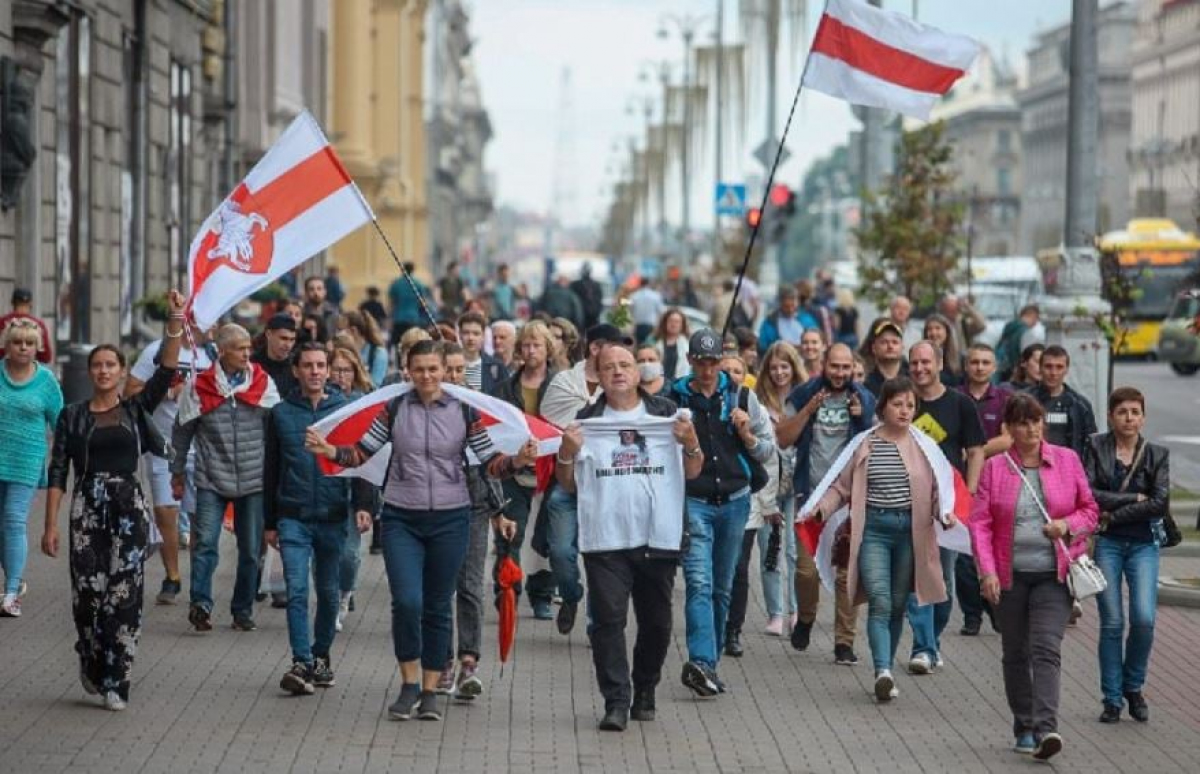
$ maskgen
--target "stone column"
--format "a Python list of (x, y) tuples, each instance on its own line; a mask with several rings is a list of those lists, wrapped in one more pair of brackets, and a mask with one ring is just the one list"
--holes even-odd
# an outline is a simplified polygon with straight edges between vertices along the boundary
[(374, 173), (374, 161), (371, 153), (372, 129), (370, 120), (375, 79), (372, 64), (372, 13), (370, 0), (355, 0), (351, 2), (333, 2), (333, 44), (332, 48), (333, 114), (331, 128), (337, 150), (348, 170), (354, 176)]

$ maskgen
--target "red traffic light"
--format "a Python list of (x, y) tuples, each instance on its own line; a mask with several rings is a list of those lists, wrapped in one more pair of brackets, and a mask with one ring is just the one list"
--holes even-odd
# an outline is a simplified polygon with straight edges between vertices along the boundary
[(776, 207), (782, 207), (789, 203), (793, 195), (791, 190), (786, 184), (775, 184), (771, 189), (769, 196), (770, 203)]
[(753, 228), (757, 228), (761, 220), (761, 208), (753, 207), (747, 210), (746, 217), (746, 222), (749, 227)]

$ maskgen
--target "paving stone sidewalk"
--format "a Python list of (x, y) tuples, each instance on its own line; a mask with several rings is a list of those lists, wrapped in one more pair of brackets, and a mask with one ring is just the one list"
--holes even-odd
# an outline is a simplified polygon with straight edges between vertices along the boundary
[[(381, 557), (364, 556), (357, 612), (351, 614), (333, 652), (338, 685), (306, 699), (284, 696), (277, 685), (289, 660), (284, 613), (263, 604), (257, 612), (259, 631), (240, 634), (229, 629), (228, 603), (234, 547), (227, 539), (217, 580), (216, 630), (203, 636), (189, 632), (185, 607), (149, 607), (128, 712), (104, 712), (78, 686), (66, 562), (35, 553), (40, 528), (34, 528), (23, 619), (0, 619), (0, 760), (1, 772), (367, 772), (400, 771), (491, 772), (868, 772), (1031, 771), (1040, 765), (1009, 751), (1009, 720), (1000, 677), (1000, 637), (990, 632), (973, 639), (957, 636), (957, 614), (946, 637), (946, 669), (930, 677), (898, 676), (901, 698), (887, 707), (873, 703), (862, 612), (858, 648), (863, 664), (853, 669), (832, 664), (830, 599), (825, 599), (809, 653), (794, 653), (785, 640), (763, 635), (756, 579), (744, 659), (725, 659), (720, 671), (731, 692), (715, 701), (694, 701), (677, 680), (686, 653), (682, 619), (682, 576), (677, 583), (676, 636), (658, 695), (658, 721), (632, 725), (626, 734), (599, 733), (595, 725), (602, 712), (582, 623), (569, 638), (558, 635), (552, 622), (535, 622), (522, 604), (514, 659), (501, 671), (495, 660), (495, 618), (490, 615), (485, 630), (484, 697), (473, 706), (449, 705), (444, 723), (388, 722), (384, 709), (399, 690), (390, 645), (389, 597)], [(1200, 670), (1196, 664), (1200, 610), (1161, 608), (1148, 692), (1152, 722), (1099, 725), (1095, 604), (1089, 604), (1085, 619), (1065, 638), (1061, 722), (1067, 748), (1055, 762), (1056, 770), (1098, 772), (1194, 772), (1200, 756)], [(163, 575), (156, 558), (148, 571), (151, 600)]]

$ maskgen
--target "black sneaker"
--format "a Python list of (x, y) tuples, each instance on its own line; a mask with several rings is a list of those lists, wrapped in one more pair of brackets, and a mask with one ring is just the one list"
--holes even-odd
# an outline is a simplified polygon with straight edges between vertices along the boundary
[(256, 624), (250, 615), (240, 614), (234, 617), (231, 627), (236, 631), (249, 632), (257, 630)]
[(1050, 732), (1037, 741), (1033, 754), (1033, 758), (1039, 760), (1048, 760), (1061, 751), (1063, 747), (1063, 741), (1060, 735), (1055, 732)]
[(1099, 718), (1099, 722), (1109, 724), (1114, 724), (1119, 722), (1121, 718), (1121, 706), (1107, 703), (1104, 703), (1102, 713)]
[(1124, 696), (1127, 703), (1130, 716), (1140, 722), (1147, 722), (1149, 719), (1149, 714), (1148, 705), (1142, 693), (1138, 691), (1136, 692), (1126, 692)]
[(790, 637), (791, 645), (795, 650), (803, 652), (809, 647), (813, 622), (806, 623), (798, 620), (791, 633)]
[(851, 646), (843, 644), (835, 644), (834, 654), (835, 662), (837, 665), (852, 666), (859, 664), (859, 660)]
[(440, 706), (438, 695), (435, 691), (422, 691), (420, 695), (417, 711), (417, 716), (420, 720), (431, 721), (438, 721), (442, 720), (442, 712)]
[(741, 642), (741, 631), (731, 630), (726, 633), (725, 642), (723, 650), (724, 654), (731, 657), (738, 658), (744, 656), (744, 649)]
[(959, 633), (962, 636), (967, 636), (971, 637), (979, 635), (981, 627), (981, 620), (975, 619), (969, 619), (964, 621)]
[(161, 588), (156, 598), (156, 605), (172, 605), (176, 604), (176, 597), (182, 592), (181, 580), (172, 580), (168, 578), (163, 580)]
[(312, 671), (307, 665), (300, 661), (294, 661), (292, 665), (282, 678), (280, 682), (281, 689), (293, 695), (310, 695), (314, 693), (314, 684), (312, 676)]
[(197, 632), (206, 632), (212, 629), (211, 615), (209, 611), (199, 605), (192, 605), (189, 610), (188, 620)]
[(272, 592), (271, 597), (271, 607), (274, 609), (286, 609), (288, 605), (288, 599), (286, 593), (282, 592)]
[(560, 634), (567, 635), (572, 631), (576, 620), (578, 606), (578, 602), (563, 602), (560, 607), (557, 616), (556, 625)]
[(622, 732), (626, 730), (629, 717), (629, 710), (624, 707), (614, 707), (607, 710), (605, 715), (599, 724), (599, 730), (608, 731)]
[(689, 660), (683, 666), (681, 678), (682, 683), (698, 697), (703, 698), (710, 698), (718, 695), (718, 687), (710, 678), (708, 672), (701, 666)]
[(335, 686), (335, 677), (332, 669), (330, 660), (328, 656), (316, 656), (314, 660), (312, 671), (312, 681), (315, 686), (325, 688)]
[(356, 607), (355, 596), (355, 592), (349, 592), (347, 600), (347, 610), (350, 612), (355, 612)]
[(656, 709), (655, 694), (653, 689), (635, 691), (633, 702), (630, 712), (630, 716), (633, 720), (640, 721), (652, 721), (655, 719)]
[(727, 692), (726, 686), (714, 668), (704, 668), (709, 680), (716, 686), (718, 694), (723, 694)]
[(406, 721), (412, 718), (421, 697), (421, 688), (419, 684), (403, 684), (398, 699), (388, 707), (388, 716), (390, 720)]

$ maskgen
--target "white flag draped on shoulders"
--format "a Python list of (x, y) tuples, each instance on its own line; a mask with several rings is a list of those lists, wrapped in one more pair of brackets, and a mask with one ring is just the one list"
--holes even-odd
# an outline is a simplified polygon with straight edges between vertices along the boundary
[[(850, 462), (861, 444), (870, 436), (872, 430), (866, 430), (853, 438), (841, 452), (807, 500), (796, 512), (795, 528), (798, 539), (806, 546), (813, 557), (823, 584), (829, 591), (834, 589), (836, 572), (831, 559), (837, 530), (849, 519), (849, 508), (845, 506), (821, 521), (810, 518), (822, 498)], [(970, 494), (961, 475), (948, 461), (935, 442), (918, 429), (910, 426), (909, 431), (932, 468), (940, 509), (947, 514), (953, 514), (958, 521), (950, 530), (935, 525), (939, 547), (967, 554), (972, 553), (968, 524), (970, 510)]]
[[(448, 394), (475, 409), (491, 441), (498, 451), (511, 455), (518, 453), (522, 445), (532, 437), (538, 440), (539, 468), (544, 467), (541, 461), (556, 453), (561, 443), (561, 431), (540, 418), (528, 415), (505, 401), (460, 386), (442, 383), (441, 387)], [(352, 446), (362, 439), (376, 419), (386, 408), (390, 401), (413, 390), (411, 383), (401, 383), (388, 386), (367, 394), (312, 425), (330, 443), (336, 446)], [(344, 468), (324, 458), (319, 459), (322, 470), (328, 475), (363, 478), (378, 486), (383, 484), (391, 454), (391, 443), (385, 445), (362, 465), (354, 468)]]
[(945, 32), (918, 22), (900, 13), (872, 7), (861, 0), (829, 0), (812, 43), (803, 85), (854, 104), (887, 109), (925, 120), (934, 105), (971, 66), (980, 50), (979, 44), (969, 37)]
[(191, 315), (198, 326), (206, 330), (237, 303), (373, 219), (371, 209), (337, 157), (313, 116), (305, 110), (297, 117), (237, 187), (203, 223), (190, 246), (188, 268)]
[(578, 496), (578, 547), (583, 553), (643, 547), (675, 551), (680, 550), (683, 534), (683, 515), (685, 482), (681, 448), (673, 436), (674, 417), (643, 416), (632, 422), (625, 419), (601, 417), (580, 421), (585, 442), (575, 464), (575, 479)]

